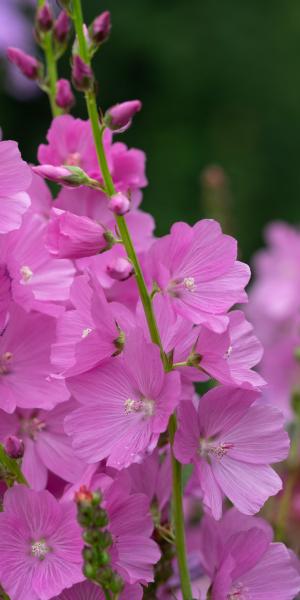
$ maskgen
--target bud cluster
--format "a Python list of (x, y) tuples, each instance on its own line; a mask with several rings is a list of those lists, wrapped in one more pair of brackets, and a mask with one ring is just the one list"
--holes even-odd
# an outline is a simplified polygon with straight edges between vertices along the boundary
[(121, 592), (124, 586), (123, 581), (119, 575), (110, 567), (110, 560), (109, 549), (112, 545), (113, 541), (110, 533), (107, 528), (108, 524), (108, 516), (106, 510), (101, 506), (102, 500), (102, 495), (100, 491), (92, 492), (85, 486), (81, 486), (79, 490), (75, 495), (75, 500), (77, 504), (77, 520), (83, 530), (83, 537), (85, 544), (83, 551), (83, 557), (84, 563), (83, 570), (85, 577), (97, 583), (105, 590), (117, 594)]

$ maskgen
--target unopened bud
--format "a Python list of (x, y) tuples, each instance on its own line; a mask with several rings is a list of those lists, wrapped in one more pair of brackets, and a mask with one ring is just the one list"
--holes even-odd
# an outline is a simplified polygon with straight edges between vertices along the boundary
[(89, 31), (91, 40), (97, 44), (104, 43), (108, 39), (111, 29), (110, 11), (105, 11), (96, 17), (91, 26)]
[(93, 72), (90, 66), (83, 61), (79, 55), (73, 55), (72, 73), (72, 77), (74, 85), (79, 91), (86, 91), (91, 89), (94, 82)]
[(57, 41), (61, 44), (65, 43), (68, 37), (69, 31), (70, 33), (71, 22), (66, 11), (61, 11), (54, 24), (54, 36), (56, 40)]
[(56, 95), (55, 99), (57, 106), (61, 108), (65, 111), (69, 111), (75, 103), (75, 98), (71, 88), (70, 82), (66, 79), (61, 79), (57, 81), (56, 88)]
[(89, 562), (86, 562), (83, 567), (83, 572), (86, 578), (88, 579), (92, 579), (92, 580), (96, 579), (97, 573), (97, 566)]
[(123, 281), (127, 279), (132, 275), (133, 271), (133, 267), (131, 263), (127, 259), (122, 257), (118, 257), (106, 266), (106, 270), (107, 274), (113, 279), (119, 281)]
[(45, 164), (46, 165), (41, 165), (32, 167), (33, 171), (44, 178), (69, 187), (77, 187), (89, 184), (89, 178), (87, 174), (79, 167), (73, 166), (57, 166)]
[(118, 215), (123, 215), (127, 213), (129, 211), (130, 207), (130, 202), (128, 198), (124, 193), (118, 192), (111, 197), (108, 204), (109, 209), (113, 212)]
[(38, 8), (36, 16), (36, 22), (37, 30), (41, 32), (47, 32), (51, 30), (53, 25), (53, 14), (48, 2), (46, 1), (42, 6)]
[(7, 50), (7, 56), (10, 62), (17, 66), (20, 70), (28, 79), (35, 80), (39, 79), (39, 77), (42, 71), (42, 66), (36, 58), (28, 54), (17, 48), (13, 47), (9, 47)]
[(10, 458), (17, 459), (22, 458), (24, 454), (24, 444), (23, 440), (20, 439), (13, 435), (12, 435), (5, 437), (4, 444), (4, 449), (6, 453)]
[(106, 111), (104, 118), (104, 124), (109, 128), (114, 131), (124, 132), (131, 124), (132, 119), (135, 114), (141, 110), (142, 104), (139, 100), (131, 100), (133, 101), (128, 101), (115, 105)]

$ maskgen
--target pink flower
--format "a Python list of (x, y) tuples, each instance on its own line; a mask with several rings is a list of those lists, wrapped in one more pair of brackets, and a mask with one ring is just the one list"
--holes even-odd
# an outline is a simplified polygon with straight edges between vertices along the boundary
[(210, 391), (200, 399), (198, 411), (191, 402), (182, 402), (179, 408), (179, 426), (175, 438), (174, 451), (177, 459), (184, 463), (188, 463), (192, 460), (195, 467), (194, 481), (200, 487), (204, 505), (208, 508), (216, 519), (221, 518), (223, 494), (243, 513), (250, 514), (258, 512), (268, 497), (276, 494), (282, 487), (281, 480), (269, 464), (283, 460), (288, 455), (289, 439), (283, 428), (283, 417), (276, 409), (256, 400), (259, 396), (255, 391), (231, 388), (219, 387)]
[(142, 463), (138, 464), (136, 463), (131, 465), (126, 472), (129, 476), (131, 484), (131, 493), (142, 493), (147, 495), (150, 504), (154, 503), (155, 507), (161, 511), (166, 508), (171, 497), (172, 489), (172, 484), (171, 463), (169, 453), (165, 455), (160, 455), (157, 448), (150, 456), (146, 457)]
[[(160, 557), (160, 552), (158, 547), (151, 537), (153, 530), (153, 522), (149, 507), (149, 498), (142, 493), (132, 493), (126, 473), (118, 473), (114, 479), (105, 473), (98, 473), (88, 468), (82, 479), (89, 490), (100, 490), (103, 498), (102, 505), (108, 515), (108, 530), (112, 536), (113, 544), (108, 550), (110, 555), (112, 568), (117, 571), (124, 581), (130, 584), (143, 583), (153, 581), (153, 567)], [(62, 501), (67, 501), (74, 496), (75, 485), (66, 491)]]
[(55, 378), (51, 375), (53, 368), (50, 363), (50, 348), (55, 338), (55, 323), (53, 318), (36, 313), (28, 315), (20, 308), (15, 305), (11, 307), (9, 322), (0, 338), (0, 408), (11, 414), (17, 406), (23, 408), (38, 408), (51, 409), (58, 403), (68, 399), (69, 395), (65, 386), (64, 380)]
[(125, 339), (122, 330), (125, 326), (127, 332), (134, 321), (130, 313), (123, 305), (116, 303), (108, 304), (101, 287), (93, 276), (84, 275), (76, 278), (72, 286), (70, 299), (75, 309), (66, 311), (57, 319), (57, 333), (56, 340), (52, 347), (51, 358), (56, 370), (63, 373), (67, 377), (87, 371), (94, 367), (102, 361), (120, 352)]
[(38, 159), (41, 164), (51, 164), (55, 166), (66, 166), (68, 165), (81, 167), (86, 172), (90, 175), (95, 174), (98, 170), (98, 163), (93, 140), (92, 133), (89, 121), (84, 121), (80, 119), (76, 119), (69, 115), (63, 115), (53, 119), (52, 123), (47, 135), (48, 145), (39, 145), (38, 154)]
[(244, 289), (249, 279), (249, 268), (243, 263), (236, 261), (237, 249), (235, 240), (229, 236), (223, 234), (218, 223), (212, 220), (202, 220), (192, 227), (184, 223), (177, 223), (172, 226), (171, 233), (157, 241), (153, 246), (151, 252), (151, 266), (150, 270), (152, 278), (158, 285), (160, 290), (171, 297), (175, 311), (196, 324), (203, 324), (218, 332), (223, 332), (228, 324), (228, 318), (225, 314), (236, 302), (245, 302), (247, 298)]
[[(89, 581), (84, 581), (86, 582), (79, 583), (67, 590), (65, 590), (58, 596), (51, 600), (105, 600), (104, 594), (101, 588), (97, 585)], [(142, 600), (143, 590), (141, 586), (137, 584), (135, 585), (126, 584), (124, 588), (119, 597), (119, 600)]]
[(77, 406), (75, 402), (71, 401), (62, 403), (50, 411), (38, 410), (22, 410), (18, 409), (10, 415), (1, 411), (0, 420), (0, 439), (2, 444), (6, 436), (13, 434), (21, 438), (25, 446), (24, 456), (22, 462), (22, 470), (31, 487), (36, 490), (44, 489), (47, 485), (48, 469), (66, 481), (71, 482), (76, 482), (82, 474), (85, 467), (83, 463), (75, 456), (71, 446), (70, 440), (64, 431), (63, 424), (64, 417)]
[(30, 199), (28, 193), (26, 193), (30, 185), (32, 177), (30, 168), (21, 158), (16, 142), (10, 141), (0, 141), (0, 235), (19, 228), (21, 224), (23, 215), (30, 205)]
[[(299, 563), (295, 556), (281, 543), (272, 543), (272, 529), (263, 519), (244, 517), (233, 508), (226, 513), (221, 521), (216, 522), (208, 516), (205, 516), (201, 524), (200, 549), (203, 565), (212, 580), (212, 600), (221, 600), (249, 598), (256, 600), (263, 600), (268, 597), (274, 600), (293, 600), (300, 589)], [(211, 551), (207, 552), (208, 543)]]
[(81, 531), (76, 521), (75, 507), (73, 503), (59, 504), (49, 492), (45, 491), (37, 492), (20, 485), (15, 486), (6, 492), (4, 499), (4, 512), (0, 513), (0, 577), (2, 585), (12, 600), (49, 600), (63, 590), (83, 580), (81, 552), (82, 546)]
[(158, 347), (146, 342), (141, 331), (137, 329), (127, 340), (124, 352), (120, 357), (112, 359), (83, 375), (68, 379), (70, 392), (85, 406), (70, 414), (65, 420), (66, 432), (73, 437), (73, 446), (78, 455), (91, 463), (107, 458), (107, 465), (122, 469), (139, 460), (147, 450), (153, 450), (157, 443), (160, 433), (166, 429), (169, 418), (178, 402), (180, 393), (180, 379), (177, 373), (164, 373)]
[(46, 246), (50, 253), (60, 258), (78, 258), (95, 255), (109, 247), (107, 241), (105, 240), (103, 227), (87, 217), (80, 217), (71, 213), (56, 208), (52, 210), (51, 218), (47, 230)]
[(1, 248), (1, 260), (6, 266), (6, 270), (11, 280), (11, 293), (13, 300), (19, 304), (26, 310), (35, 310), (56, 316), (64, 310), (64, 302), (69, 299), (70, 288), (75, 272), (73, 264), (68, 260), (57, 260), (51, 257), (45, 247), (46, 223), (44, 216), (40, 214), (32, 214), (30, 210), (23, 220), (23, 226), (16, 232), (12, 232), (0, 240)]

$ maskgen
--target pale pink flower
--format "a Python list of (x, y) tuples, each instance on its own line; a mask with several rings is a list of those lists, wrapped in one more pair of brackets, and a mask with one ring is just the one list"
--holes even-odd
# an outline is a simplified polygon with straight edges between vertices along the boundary
[(194, 481), (200, 488), (204, 505), (208, 508), (216, 519), (221, 518), (223, 495), (227, 496), (240, 511), (246, 514), (253, 514), (258, 512), (268, 497), (277, 494), (282, 486), (281, 480), (269, 464), (281, 461), (287, 457), (289, 446), (289, 438), (283, 427), (283, 416), (274, 408), (259, 401), (257, 392), (245, 389), (218, 387), (210, 391), (201, 398), (197, 411), (192, 402), (182, 402), (179, 407), (179, 425), (175, 436), (174, 451), (177, 459), (184, 463), (193, 462), (195, 468)]
[(21, 158), (16, 142), (12, 141), (0, 141), (0, 233), (3, 234), (13, 230), (19, 229), (22, 221), (22, 217), (30, 205), (30, 198), (27, 192), (31, 182), (32, 177), (30, 168)]
[(157, 443), (160, 433), (166, 430), (169, 418), (178, 402), (180, 394), (180, 378), (178, 373), (164, 373), (158, 346), (147, 343), (140, 330), (136, 329), (128, 338), (124, 351), (120, 357), (110, 359), (104, 364), (84, 374), (68, 379), (69, 390), (83, 406), (69, 415), (65, 421), (66, 432), (73, 437), (73, 446), (78, 455), (91, 463), (107, 458), (107, 465), (120, 469), (140, 460), (147, 450), (153, 450)]

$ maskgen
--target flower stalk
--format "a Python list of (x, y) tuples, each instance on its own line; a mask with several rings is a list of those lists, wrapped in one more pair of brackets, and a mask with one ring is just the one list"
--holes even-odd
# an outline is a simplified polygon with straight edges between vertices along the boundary
[[(183, 600), (192, 600), (192, 593), (187, 559), (182, 498), (183, 491), (182, 486), (182, 468), (172, 452), (173, 498), (173, 515), (176, 549), (180, 575)], [(116, 216), (116, 221), (127, 255), (133, 266), (140, 295), (152, 341), (159, 346), (164, 368), (167, 372), (171, 368), (163, 348), (153, 309), (151, 296), (148, 292), (141, 267), (124, 216)], [(108, 197), (116, 193), (107, 162), (103, 142), (103, 135), (106, 128), (99, 121), (95, 92), (92, 86), (85, 94), (88, 113), (91, 124), (98, 159)], [(90, 66), (91, 60), (88, 45), (84, 33), (84, 25), (81, 0), (73, 0), (73, 8), (71, 15), (77, 37), (80, 56), (85, 63)], [(176, 428), (176, 414), (170, 418), (169, 429), (170, 442), (172, 447)]]

